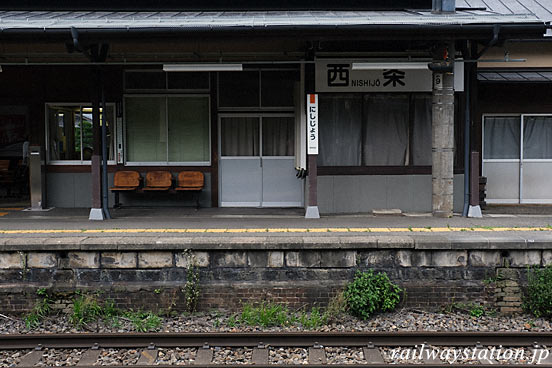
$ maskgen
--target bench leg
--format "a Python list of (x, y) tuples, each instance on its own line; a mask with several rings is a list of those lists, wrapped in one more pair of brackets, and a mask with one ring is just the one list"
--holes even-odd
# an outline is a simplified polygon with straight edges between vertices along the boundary
[(120, 208), (121, 206), (119, 200), (119, 192), (117, 191), (114, 192), (115, 199), (114, 208)]
[(199, 204), (200, 198), (200, 193), (198, 190), (196, 193), (195, 191), (196, 201), (196, 209), (197, 211), (200, 207), (200, 202)]

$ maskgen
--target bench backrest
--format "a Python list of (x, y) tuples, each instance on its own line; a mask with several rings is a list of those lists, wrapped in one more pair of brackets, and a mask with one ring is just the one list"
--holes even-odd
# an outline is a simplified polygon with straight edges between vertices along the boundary
[(0, 160), (0, 171), (8, 171), (10, 166), (10, 160)]
[(194, 171), (183, 171), (178, 174), (178, 187), (203, 187), (204, 183), (204, 176), (202, 172)]
[(172, 184), (172, 174), (167, 171), (151, 171), (146, 173), (146, 187), (170, 187)]
[(140, 184), (140, 174), (136, 171), (116, 171), (114, 178), (114, 185), (117, 187), (138, 187)]

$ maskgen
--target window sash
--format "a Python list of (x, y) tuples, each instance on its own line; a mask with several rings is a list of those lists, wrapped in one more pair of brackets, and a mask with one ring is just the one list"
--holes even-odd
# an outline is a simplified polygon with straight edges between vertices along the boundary
[[(140, 166), (207, 166), (211, 165), (211, 122), (210, 95), (206, 94), (133, 94), (124, 96), (125, 105), (124, 112), (124, 129), (126, 140), (124, 154), (125, 160), (125, 165)], [(170, 112), (168, 111), (169, 99), (178, 99), (176, 98), (191, 99), (196, 98), (201, 99), (205, 99), (205, 103), (207, 107), (206, 121), (204, 126), (206, 138), (206, 143), (203, 149), (207, 154), (207, 160), (195, 161), (187, 161), (169, 160), (171, 151), (169, 146), (170, 136), (169, 128), (170, 124), (169, 118)], [(166, 159), (153, 161), (133, 160), (129, 155), (130, 151), (129, 144), (131, 144), (129, 138), (129, 129), (132, 129), (128, 121), (128, 112), (127, 101), (134, 98), (158, 98), (163, 99), (165, 106), (165, 111), (167, 112), (164, 116), (165, 121), (163, 125), (164, 133), (167, 138), (165, 143)]]
[[(56, 108), (65, 108), (73, 114), (76, 107), (81, 111), (85, 108), (92, 108), (92, 102), (54, 102), (56, 103), (49, 102), (45, 104), (45, 138), (46, 142), (45, 146), (46, 150), (46, 156), (45, 158), (48, 165), (91, 165), (91, 159), (85, 160), (83, 150), (83, 132), (82, 128), (80, 129), (79, 144), (81, 148), (80, 153), (80, 159), (52, 159), (52, 142), (51, 121), (52, 117), (49, 110)], [(108, 153), (112, 158), (108, 159), (108, 165), (115, 165), (117, 137), (117, 125), (116, 108), (115, 103), (106, 103), (107, 110), (112, 112), (110, 125), (111, 141), (107, 143), (110, 145), (111, 152), (108, 148)], [(75, 133), (75, 121), (72, 119), (73, 127), (73, 136)], [(101, 119), (103, 112), (99, 114)], [(82, 125), (82, 117), (81, 119), (81, 127)], [(76, 142), (72, 145), (76, 146)]]
[[(319, 167), (398, 167), (431, 166), (431, 95), (426, 93), (342, 93), (330, 94), (320, 94), (320, 150), (318, 161)], [(331, 114), (330, 123), (324, 122), (325, 114)]]

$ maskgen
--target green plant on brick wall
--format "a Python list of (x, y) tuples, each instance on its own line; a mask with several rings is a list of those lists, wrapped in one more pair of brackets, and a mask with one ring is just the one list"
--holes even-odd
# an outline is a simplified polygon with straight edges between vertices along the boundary
[(77, 328), (81, 328), (88, 323), (98, 320), (103, 314), (103, 308), (92, 295), (80, 295), (73, 300), (73, 305), (72, 312), (69, 317), (71, 323)]
[(364, 272), (357, 271), (353, 281), (347, 285), (344, 295), (350, 312), (360, 318), (367, 319), (372, 315), (379, 312), (385, 312), (393, 310), (399, 304), (401, 293), (404, 291), (390, 281), (386, 273), (375, 273), (371, 270)]
[(186, 311), (192, 313), (196, 311), (198, 305), (200, 294), (200, 288), (199, 281), (200, 283), (199, 270), (197, 269), (197, 265), (195, 257), (190, 250), (186, 250), (185, 254), (187, 258), (186, 283), (183, 289), (184, 296), (185, 300), (185, 305)]
[(39, 298), (32, 310), (27, 314), (24, 317), (25, 324), (28, 329), (35, 328), (39, 327), (42, 321), (51, 311), (51, 300), (45, 288), (41, 288), (36, 291), (36, 293), (39, 297)]
[(523, 306), (526, 312), (533, 314), (536, 317), (552, 318), (552, 265), (545, 268), (533, 268), (528, 271), (528, 282), (527, 293), (525, 297)]

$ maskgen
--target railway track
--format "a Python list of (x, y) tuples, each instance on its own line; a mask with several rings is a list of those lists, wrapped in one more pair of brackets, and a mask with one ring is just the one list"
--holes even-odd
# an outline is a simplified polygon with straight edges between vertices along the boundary
[[(431, 366), (464, 366), (468, 364), (492, 367), (532, 364), (552, 368), (552, 332), (530, 333), (498, 332), (393, 332), (353, 333), (287, 332), (272, 333), (262, 332), (245, 332), (241, 333), (136, 333), (114, 334), (24, 334), (0, 335), (0, 367), (72, 366), (83, 368), (103, 365), (140, 367), (186, 365), (197, 367), (239, 367), (244, 365), (267, 366), (295, 366), (303, 364), (313, 367), (341, 367), (364, 366), (373, 368), (410, 366), (415, 363)], [(517, 356), (507, 356), (508, 350)], [(454, 351), (459, 353), (454, 360)], [(488, 354), (493, 350), (497, 355)], [(466, 359), (461, 359), (463, 351)]]

